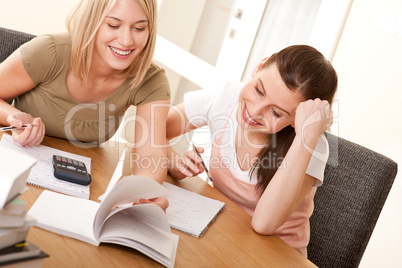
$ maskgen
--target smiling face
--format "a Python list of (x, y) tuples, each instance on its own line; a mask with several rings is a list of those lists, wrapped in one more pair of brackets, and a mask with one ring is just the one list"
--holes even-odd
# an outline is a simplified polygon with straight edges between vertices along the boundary
[(122, 71), (129, 67), (130, 65), (143, 50), (147, 43), (149, 32), (148, 19), (142, 7), (137, 0), (117, 0), (110, 12), (106, 16), (99, 28), (97, 33), (93, 58), (93, 62), (94, 66), (101, 66), (107, 71)]
[(294, 124), (296, 108), (303, 99), (301, 95), (295, 91), (290, 90), (283, 81), (275, 64), (273, 64), (259, 71), (250, 82), (245, 85), (242, 90), (239, 97), (239, 107), (237, 113), (237, 120), (241, 127), (243, 129), (254, 135), (260, 135), (264, 136), (275, 133), (290, 125)]

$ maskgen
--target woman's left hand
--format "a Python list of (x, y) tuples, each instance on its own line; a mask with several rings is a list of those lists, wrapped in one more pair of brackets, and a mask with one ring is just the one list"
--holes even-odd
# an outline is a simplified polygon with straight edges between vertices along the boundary
[(312, 142), (316, 141), (321, 134), (325, 131), (329, 129), (333, 122), (333, 112), (330, 107), (328, 101), (317, 98), (313, 100), (308, 100), (300, 103), (296, 110), (295, 125), (295, 129), (296, 135), (300, 135), (303, 139), (304, 142), (312, 141)]
[(137, 202), (133, 203), (133, 205), (142, 204), (155, 204), (161, 207), (164, 211), (165, 212), (169, 205), (167, 198), (164, 196), (160, 196), (160, 197), (149, 199), (142, 199)]

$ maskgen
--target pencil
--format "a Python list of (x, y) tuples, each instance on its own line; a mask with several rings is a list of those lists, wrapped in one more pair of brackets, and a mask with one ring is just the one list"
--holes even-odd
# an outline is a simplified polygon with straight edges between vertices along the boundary
[(17, 129), (21, 129), (25, 128), (30, 125), (35, 126), (37, 125), (35, 124), (25, 124), (20, 127), (16, 127), (10, 126), (0, 128), (0, 132), (8, 131)]
[(202, 158), (195, 145), (193, 143), (193, 148), (197, 154), (202, 160), (202, 162), (201, 162), (207, 174), (208, 175), (211, 182), (213, 181), (212, 177), (209, 172), (209, 171), (204, 162)]

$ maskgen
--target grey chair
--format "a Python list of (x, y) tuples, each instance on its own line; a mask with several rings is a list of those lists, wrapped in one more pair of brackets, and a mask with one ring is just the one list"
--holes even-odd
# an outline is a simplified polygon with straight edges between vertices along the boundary
[(315, 208), (310, 220), (311, 226), (311, 236), (308, 248), (308, 258), (320, 268), (327, 268), (332, 267), (337, 268), (358, 267), (374, 228), (397, 173), (397, 163), (380, 154), (356, 144), (331, 134), (327, 134), (330, 150), (329, 158), (325, 172), (323, 185), (318, 188), (315, 198)]
[[(29, 41), (36, 36), (34, 36), (34, 35), (18, 31), (0, 27), (0, 63), (2, 62), (17, 49), (23, 44)], [(11, 104), (13, 100), (12, 100), (7, 101)]]
[(32, 39), (34, 35), (18, 31), (0, 27), (0, 63), (2, 62), (13, 52), (21, 45)]

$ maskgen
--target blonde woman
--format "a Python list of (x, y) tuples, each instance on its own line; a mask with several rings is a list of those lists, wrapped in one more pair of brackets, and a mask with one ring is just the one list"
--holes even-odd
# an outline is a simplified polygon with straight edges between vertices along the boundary
[[(68, 33), (45, 35), (37, 37), (22, 46), (0, 64), (0, 124), (18, 127), (24, 124), (34, 123), (23, 130), (13, 131), (13, 139), (24, 146), (33, 146), (41, 143), (45, 134), (49, 136), (78, 141), (100, 143), (109, 139), (115, 133), (123, 115), (130, 105), (138, 106), (136, 116), (134, 153), (142, 159), (165, 159), (166, 154), (164, 146), (165, 142), (166, 124), (170, 95), (168, 81), (163, 70), (151, 62), (155, 45), (157, 4), (155, 0), (82, 0), (67, 20)], [(134, 174), (147, 176), (161, 183), (165, 178), (167, 170), (161, 165), (154, 164), (144, 166), (134, 165)], [(162, 208), (167, 208), (167, 202), (164, 198)], [(14, 106), (9, 105), (7, 101), (14, 99)], [(149, 163), (158, 163), (158, 161), (149, 161)]]
[[(152, 63), (156, 34), (156, 20), (157, 4), (155, 0), (82, 0), (73, 11), (67, 20), (68, 33), (55, 34), (39, 36), (22, 46), (0, 65), (0, 124), (18, 127), (24, 124), (34, 123), (23, 130), (13, 131), (13, 139), (24, 146), (32, 146), (40, 144), (45, 135), (77, 141), (100, 143), (107, 140), (115, 133), (126, 110), (132, 105), (138, 105), (135, 131), (136, 141), (140, 143), (135, 145), (135, 153), (142, 157), (159, 158), (164, 159), (165, 153), (164, 145), (165, 139), (165, 128), (170, 96), (168, 81), (164, 70)], [(156, 178), (161, 182), (165, 177), (166, 169), (149, 166), (144, 175)], [(7, 101), (14, 99), (14, 105), (9, 105)]]

